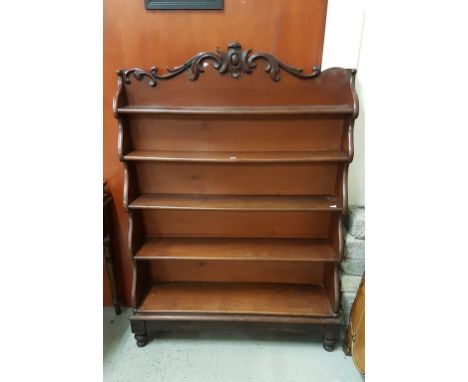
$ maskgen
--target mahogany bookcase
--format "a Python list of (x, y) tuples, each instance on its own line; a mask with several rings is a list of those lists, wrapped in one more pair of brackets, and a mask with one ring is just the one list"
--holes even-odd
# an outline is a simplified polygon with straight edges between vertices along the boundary
[(124, 207), (129, 216), (128, 252), (133, 262), (132, 304), (131, 327), (139, 347), (146, 344), (148, 330), (166, 330), (223, 326), (262, 329), (307, 331), (318, 328), (324, 331), (324, 348), (333, 350), (337, 340), (339, 297), (339, 264), (343, 256), (342, 216), (347, 213), (347, 168), (353, 157), (353, 123), (358, 114), (358, 101), (355, 89), (355, 69), (334, 68), (322, 71), (316, 66), (308, 73), (283, 63), (270, 54), (242, 50), (239, 43), (231, 43), (225, 51), (198, 53), (181, 66), (166, 70), (133, 68), (118, 70), (118, 87), (112, 108), (118, 121), (118, 153), (124, 166)]

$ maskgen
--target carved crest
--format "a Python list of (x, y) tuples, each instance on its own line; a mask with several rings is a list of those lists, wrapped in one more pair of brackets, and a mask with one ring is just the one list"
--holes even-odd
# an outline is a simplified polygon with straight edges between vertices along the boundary
[(279, 72), (281, 69), (290, 74), (299, 78), (306, 79), (317, 77), (320, 73), (320, 67), (313, 66), (311, 73), (303, 73), (303, 69), (292, 67), (285, 64), (272, 55), (267, 53), (252, 53), (251, 49), (242, 51), (240, 44), (236, 42), (228, 45), (227, 52), (223, 52), (220, 48), (216, 48), (216, 52), (201, 52), (194, 56), (182, 65), (172, 68), (166, 68), (167, 73), (159, 74), (159, 69), (156, 67), (152, 67), (149, 72), (139, 68), (135, 68), (117, 71), (117, 75), (127, 84), (131, 83), (130, 76), (138, 80), (147, 79), (149, 86), (153, 87), (157, 85), (157, 80), (166, 80), (176, 76), (189, 69), (191, 73), (190, 80), (194, 81), (198, 79), (199, 75), (204, 72), (204, 65), (205, 61), (211, 61), (213, 68), (221, 74), (229, 74), (234, 78), (238, 78), (242, 73), (249, 74), (257, 65), (256, 60), (264, 60), (266, 63), (265, 70), (270, 76), (273, 81), (280, 81)]

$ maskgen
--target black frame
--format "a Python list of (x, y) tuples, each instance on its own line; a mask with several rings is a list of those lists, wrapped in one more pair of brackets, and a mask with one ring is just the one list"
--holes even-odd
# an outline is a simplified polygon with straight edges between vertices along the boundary
[(145, 10), (193, 10), (199, 9), (208, 10), (223, 10), (223, 0), (145, 0)]

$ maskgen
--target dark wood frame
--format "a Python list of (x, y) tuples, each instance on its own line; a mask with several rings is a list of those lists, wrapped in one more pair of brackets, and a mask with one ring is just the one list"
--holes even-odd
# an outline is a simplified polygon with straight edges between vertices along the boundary
[(199, 0), (195, 1), (179, 0), (145, 0), (145, 9), (150, 10), (223, 10), (223, 0)]
[[(301, 69), (288, 66), (270, 54), (242, 50), (239, 43), (231, 43), (226, 51), (198, 53), (185, 63), (162, 73), (155, 66), (149, 70), (134, 68), (118, 70), (118, 86), (113, 105), (114, 114), (118, 121), (118, 154), (124, 165), (124, 207), (129, 216), (128, 252), (134, 263), (132, 294), (133, 315), (129, 318), (138, 346), (145, 346), (148, 327), (163, 330), (192, 327), (248, 327), (260, 329), (307, 331), (319, 328), (324, 332), (324, 348), (330, 352), (336, 345), (339, 323), (339, 264), (343, 256), (343, 241), (342, 218), (347, 212), (347, 177), (348, 167), (353, 158), (353, 125), (358, 113), (358, 100), (355, 88), (356, 70), (335, 68), (322, 72), (318, 66), (306, 73)], [(161, 222), (175, 216), (206, 216), (215, 213), (219, 219), (228, 211), (255, 216), (266, 211), (286, 217), (295, 214), (310, 214), (314, 230), (326, 233), (329, 247), (335, 254), (331, 257), (311, 253), (305, 264), (309, 267), (305, 272), (299, 269), (301, 259), (280, 258), (281, 267), (293, 266), (289, 276), (299, 283), (312, 283), (313, 274), (321, 273), (320, 287), (330, 307), (314, 312), (315, 304), (305, 308), (312, 309), (308, 314), (288, 313), (287, 307), (282, 314), (255, 310), (255, 302), (249, 308), (248, 313), (241, 309), (208, 311), (206, 307), (199, 312), (186, 309), (180, 301), (163, 307), (142, 305), (153, 291), (147, 284), (148, 280), (179, 280), (186, 271), (177, 268), (175, 261), (188, 263), (193, 260), (203, 267), (219, 260), (199, 251), (192, 257), (164, 253), (164, 245), (149, 251), (146, 235), (152, 235), (150, 225), (158, 218), (158, 237), (174, 236), (173, 232)], [(209, 118), (214, 129), (218, 120), (235, 124), (266, 120), (272, 123), (293, 119), (315, 126), (303, 130), (306, 135), (313, 131), (318, 142), (328, 142), (330, 134), (339, 127), (339, 149), (326, 146), (310, 151), (238, 152), (234, 158), (221, 151), (206, 152), (202, 151), (137, 151), (132, 145), (159, 141), (135, 136), (142, 118), (153, 118), (157, 127), (158, 118), (173, 118), (177, 119), (177, 124), (167, 131), (169, 135), (184, 130), (187, 121), (194, 124)], [(166, 193), (138, 190), (154, 183), (154, 177), (171, 176), (181, 170), (186, 162), (193, 166), (223, 166), (241, 172), (255, 166), (280, 164), (285, 168), (314, 170), (333, 171), (312, 179), (299, 190), (299, 195), (277, 195), (273, 197), (258, 195), (225, 195), (221, 198), (210, 195), (178, 195), (177, 177), (157, 185), (172, 189)], [(313, 195), (299, 196), (305, 187), (312, 186), (323, 191), (323, 181), (333, 185), (332, 196)], [(243, 258), (228, 258), (224, 254), (222, 272), (232, 266), (242, 267)], [(246, 253), (247, 261), (259, 266), (273, 260)], [(203, 282), (221, 278), (218, 264), (208, 279)], [(158, 262), (165, 261), (171, 270), (161, 275)], [(157, 296), (151, 303), (161, 304), (162, 288), (154, 290)], [(257, 64), (264, 61), (266, 74), (256, 74)], [(220, 227), (227, 237), (244, 237), (239, 234)], [(313, 228), (297, 226), (299, 238)], [(226, 284), (240, 282), (239, 275), (234, 273)], [(214, 242), (203, 233), (194, 233), (204, 239), (209, 246)], [(185, 235), (181, 226), (176, 226), (175, 238)], [(263, 271), (263, 279), (283, 277)], [(262, 240), (268, 250), (273, 250), (271, 242)], [(170, 171), (164, 168), (165, 163), (175, 164)], [(171, 88), (166, 81), (171, 79), (176, 87)], [(199, 179), (194, 175), (190, 179), (194, 185)], [(206, 62), (211, 62), (211, 69), (205, 71)], [(272, 233), (273, 241), (283, 236)], [(202, 104), (194, 104), (198, 99), (207, 100)], [(256, 83), (263, 93), (256, 94)], [(278, 140), (275, 147), (287, 142)], [(225, 189), (221, 182), (215, 187)], [(281, 78), (282, 71), (290, 76)], [(221, 169), (216, 176), (223, 178)], [(243, 76), (253, 76), (246, 81)], [(210, 295), (203, 302), (210, 302)]]

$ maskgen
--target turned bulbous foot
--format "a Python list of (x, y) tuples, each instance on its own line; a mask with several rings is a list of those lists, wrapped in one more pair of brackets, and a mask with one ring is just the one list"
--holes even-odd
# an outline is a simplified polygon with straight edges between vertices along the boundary
[(330, 352), (334, 350), (336, 348), (337, 340), (338, 339), (334, 339), (324, 338), (323, 343), (323, 347), (326, 351)]
[(147, 341), (147, 336), (144, 334), (135, 334), (136, 343), (138, 347), (144, 347), (146, 345)]
[(326, 325), (324, 329), (323, 343), (323, 347), (326, 351), (330, 352), (334, 350), (336, 348), (338, 337), (338, 326), (334, 325)]

